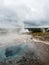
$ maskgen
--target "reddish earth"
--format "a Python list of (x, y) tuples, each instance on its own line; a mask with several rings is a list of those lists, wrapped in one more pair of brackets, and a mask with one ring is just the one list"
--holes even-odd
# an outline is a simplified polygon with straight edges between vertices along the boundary
[(38, 42), (33, 43), (36, 45), (37, 53), (37, 54), (44, 64), (45, 65), (49, 65), (49, 45), (44, 43)]
[[(36, 46), (35, 50), (36, 50), (38, 56), (44, 64), (45, 65), (49, 65), (49, 43), (45, 41), (43, 41), (37, 40), (31, 37), (32, 36), (28, 37), (27, 35), (26, 40), (26, 41), (31, 42), (33, 46), (34, 44)], [(35, 40), (36, 40), (36, 41), (35, 42)]]

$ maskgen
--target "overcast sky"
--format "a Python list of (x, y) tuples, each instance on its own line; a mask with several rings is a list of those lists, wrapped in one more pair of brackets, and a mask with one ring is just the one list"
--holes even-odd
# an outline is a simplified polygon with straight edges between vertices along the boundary
[[(2, 22), (4, 23), (0, 23), (0, 28), (2, 26), (3, 28), (3, 26), (7, 27), (10, 26), (8, 27), (22, 26), (22, 27), (27, 26), (25, 27), (29, 26), (28, 27), (36, 25), (38, 26), (42, 25), (41, 26), (43, 25), (48, 26), (49, 24), (49, 0), (0, 0), (0, 22)], [(13, 23), (10, 22), (11, 20), (12, 22)], [(1, 19), (2, 19), (2, 20), (1, 21)], [(8, 20), (9, 21), (7, 21), (7, 20)], [(16, 24), (16, 22), (17, 22), (17, 23)], [(6, 25), (8, 26), (5, 26)], [(3, 22), (3, 21), (4, 21), (4, 22)], [(5, 21), (6, 21), (6, 22), (5, 22)]]

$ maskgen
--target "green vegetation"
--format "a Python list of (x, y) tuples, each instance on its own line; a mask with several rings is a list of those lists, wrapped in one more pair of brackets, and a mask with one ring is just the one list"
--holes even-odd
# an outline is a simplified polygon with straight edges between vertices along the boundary
[(49, 43), (49, 32), (48, 28), (44, 28), (45, 30), (45, 32), (43, 32), (43, 28), (28, 28), (28, 29), (30, 32), (26, 34), (30, 34), (37, 39), (44, 41), (48, 41)]
[(39, 28), (28, 28), (29, 31), (34, 32), (41, 32), (43, 31)]
[(32, 33), (32, 34), (34, 37), (44, 41), (48, 41), (49, 43), (49, 32), (44, 32), (46, 33), (39, 32), (41, 33), (37, 32), (39, 33)]
[(49, 32), (49, 28), (27, 28), (29, 31), (34, 32)]

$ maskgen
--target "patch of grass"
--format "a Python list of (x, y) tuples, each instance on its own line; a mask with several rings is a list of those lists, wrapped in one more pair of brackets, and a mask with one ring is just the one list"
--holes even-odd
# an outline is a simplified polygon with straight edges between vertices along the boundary
[(33, 36), (41, 40), (45, 41), (49, 41), (49, 32), (41, 33), (43, 32), (34, 32), (36, 33), (31, 33)]

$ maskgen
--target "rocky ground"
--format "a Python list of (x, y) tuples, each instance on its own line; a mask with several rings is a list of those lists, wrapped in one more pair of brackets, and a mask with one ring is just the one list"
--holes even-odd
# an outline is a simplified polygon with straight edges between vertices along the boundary
[[(36, 40), (37, 39), (33, 39), (35, 38), (30, 35), (20, 35), (16, 37), (15, 42), (16, 40), (16, 39), (20, 41), (20, 42), (24, 42), (29, 45), (31, 49), (32, 50), (27, 51), (29, 52), (25, 52), (25, 53), (21, 58), (20, 57), (18, 61), (16, 58), (11, 60), (6, 60), (2, 62), (0, 62), (0, 65), (49, 65), (49, 43), (46, 43)], [(34, 48), (34, 52), (33, 50)], [(30, 44), (31, 44), (32, 45), (30, 45)]]

